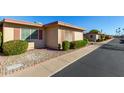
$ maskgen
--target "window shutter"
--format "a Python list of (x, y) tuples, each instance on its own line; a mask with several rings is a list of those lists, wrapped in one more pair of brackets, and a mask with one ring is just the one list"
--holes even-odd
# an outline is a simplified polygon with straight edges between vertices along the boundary
[(14, 40), (19, 40), (20, 38), (20, 28), (14, 28)]

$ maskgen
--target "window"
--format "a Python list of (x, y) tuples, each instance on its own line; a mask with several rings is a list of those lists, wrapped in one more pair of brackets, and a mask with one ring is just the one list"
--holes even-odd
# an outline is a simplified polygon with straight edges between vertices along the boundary
[(21, 39), (24, 40), (29, 40), (30, 38), (30, 29), (24, 28), (22, 28), (21, 33)]
[(31, 30), (31, 39), (38, 39), (38, 31), (40, 30), (32, 29)]
[(93, 35), (90, 35), (90, 38), (93, 38)]
[(42, 30), (37, 29), (33, 29), (23, 28), (21, 30), (21, 39), (24, 40), (38, 39), (41, 40), (42, 38)]

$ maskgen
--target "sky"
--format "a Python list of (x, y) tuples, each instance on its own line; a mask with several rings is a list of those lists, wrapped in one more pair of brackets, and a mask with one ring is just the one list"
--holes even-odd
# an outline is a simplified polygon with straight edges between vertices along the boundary
[[(44, 24), (45, 24), (55, 21), (63, 21), (63, 22), (71, 24), (77, 26), (87, 29), (86, 30), (85, 32), (87, 32), (93, 29), (96, 29), (101, 30), (102, 28), (102, 32), (106, 34), (113, 35), (117, 34), (115, 33), (117, 28), (121, 28), (122, 29), (124, 28), (124, 16), (0, 16), (0, 20), (2, 20), (4, 18), (11, 18), (13, 19), (26, 21), (33, 22), (40, 22)], [(124, 31), (122, 30), (121, 29), (122, 33), (124, 33)]]

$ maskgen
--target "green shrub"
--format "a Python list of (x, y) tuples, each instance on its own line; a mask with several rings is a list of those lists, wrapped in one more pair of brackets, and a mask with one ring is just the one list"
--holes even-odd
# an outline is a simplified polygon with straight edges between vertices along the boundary
[(101, 40), (104, 41), (105, 39), (105, 35), (101, 35)]
[(75, 49), (80, 48), (87, 45), (88, 44), (88, 40), (86, 39), (82, 40), (73, 41), (70, 43), (70, 47), (71, 49)]
[(111, 36), (107, 35), (105, 36), (105, 40), (111, 39)]
[(101, 39), (97, 39), (96, 42), (101, 42)]
[(100, 38), (102, 39), (97, 39), (96, 42), (101, 42), (105, 40), (104, 38)]
[(84, 39), (84, 40), (87, 44), (89, 41), (89, 40), (85, 38)]
[(63, 41), (62, 44), (62, 49), (65, 51), (69, 49), (70, 49), (70, 42), (68, 41)]
[(23, 53), (27, 51), (28, 46), (28, 42), (27, 41), (19, 40), (14, 40), (10, 41), (3, 43), (3, 53), (6, 55), (15, 55)]

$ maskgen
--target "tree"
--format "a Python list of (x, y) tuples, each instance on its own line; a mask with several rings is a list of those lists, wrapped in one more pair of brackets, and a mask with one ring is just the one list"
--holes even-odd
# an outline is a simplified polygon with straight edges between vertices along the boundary
[(119, 37), (121, 33), (121, 28), (117, 28), (116, 31), (116, 33)]
[(100, 31), (96, 29), (94, 29), (89, 32), (91, 33), (95, 33), (96, 34), (100, 33)]

